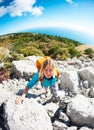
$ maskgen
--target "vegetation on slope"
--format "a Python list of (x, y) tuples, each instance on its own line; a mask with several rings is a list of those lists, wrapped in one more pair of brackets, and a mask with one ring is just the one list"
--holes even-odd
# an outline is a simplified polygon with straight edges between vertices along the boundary
[(27, 33), (16, 33), (14, 34), (10, 34), (3, 36), (0, 37), (0, 46), (2, 46), (8, 48), (10, 50), (11, 54), (22, 54), (26, 57), (27, 56), (34, 55), (38, 56), (39, 55), (41, 56), (48, 55), (55, 59), (61, 60), (65, 60), (69, 58), (71, 58), (75, 56), (79, 57), (81, 55), (81, 51), (79, 51), (75, 48), (80, 45), (82, 44), (80, 42), (65, 38), (60, 37), (58, 36), (54, 36), (43, 34)]

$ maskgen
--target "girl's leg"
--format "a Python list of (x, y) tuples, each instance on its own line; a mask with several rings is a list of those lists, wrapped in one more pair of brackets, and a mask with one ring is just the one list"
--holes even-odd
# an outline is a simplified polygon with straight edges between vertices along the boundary
[(51, 87), (51, 92), (53, 96), (52, 96), (54, 100), (59, 100), (58, 89), (58, 85), (59, 84), (55, 83), (56, 84)]
[(46, 97), (50, 96), (51, 94), (49, 87), (47, 87), (46, 89), (45, 87), (46, 93)]
[(49, 87), (45, 88), (46, 93), (48, 93), (49, 89), (48, 91), (49, 88), (47, 88)]

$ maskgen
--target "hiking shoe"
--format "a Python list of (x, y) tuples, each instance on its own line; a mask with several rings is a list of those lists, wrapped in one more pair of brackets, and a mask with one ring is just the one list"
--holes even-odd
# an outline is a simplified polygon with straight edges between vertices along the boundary
[(57, 97), (52, 97), (52, 101), (55, 103), (59, 102), (60, 101), (60, 97), (59, 96)]

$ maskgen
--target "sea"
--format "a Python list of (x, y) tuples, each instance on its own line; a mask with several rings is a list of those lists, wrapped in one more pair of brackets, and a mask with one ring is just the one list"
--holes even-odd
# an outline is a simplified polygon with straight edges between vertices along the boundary
[(38, 33), (51, 35), (56, 36), (58, 36), (71, 39), (79, 42), (83, 44), (92, 45), (94, 46), (94, 36), (91, 36), (85, 33), (80, 32), (68, 29), (62, 28), (31, 28), (33, 29), (24, 30), (20, 32), (27, 32)]

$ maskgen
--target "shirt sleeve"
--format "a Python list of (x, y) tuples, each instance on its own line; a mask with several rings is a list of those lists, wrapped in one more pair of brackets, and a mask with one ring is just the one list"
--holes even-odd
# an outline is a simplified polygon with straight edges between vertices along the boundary
[(31, 88), (39, 81), (39, 76), (38, 72), (34, 74), (31, 80), (27, 83), (26, 87), (30, 89)]

